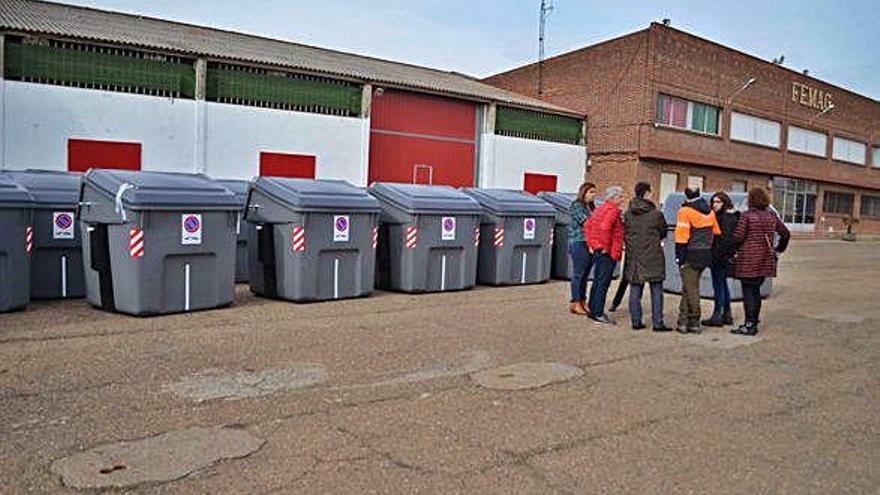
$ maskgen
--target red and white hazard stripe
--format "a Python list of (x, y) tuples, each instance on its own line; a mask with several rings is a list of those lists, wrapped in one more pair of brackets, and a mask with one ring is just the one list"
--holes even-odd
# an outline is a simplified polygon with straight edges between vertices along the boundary
[(32, 254), (33, 250), (33, 229), (31, 226), (27, 226), (26, 229), (25, 237), (26, 251), (28, 255)]
[(411, 226), (407, 228), (405, 239), (405, 244), (406, 248), (411, 249), (416, 248), (418, 239), (418, 228), (415, 226)]
[(374, 227), (373, 229), (372, 246), (374, 250), (376, 249), (378, 245), (379, 229), (378, 227)]
[(504, 247), (504, 228), (496, 227), (494, 235), (494, 247)]
[(478, 225), (475, 229), (474, 236), (474, 246), (479, 246), (480, 242), (480, 229)]
[(298, 225), (294, 225), (292, 233), (292, 248), (294, 252), (304, 252), (306, 248), (306, 244), (305, 231), (304, 227)]
[(129, 250), (131, 258), (140, 258), (144, 256), (144, 234), (142, 229), (132, 228), (129, 232)]

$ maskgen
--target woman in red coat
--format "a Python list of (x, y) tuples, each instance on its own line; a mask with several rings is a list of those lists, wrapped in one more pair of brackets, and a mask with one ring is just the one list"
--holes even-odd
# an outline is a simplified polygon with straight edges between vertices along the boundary
[[(761, 188), (752, 188), (748, 195), (748, 211), (742, 214), (734, 232), (734, 240), (737, 247), (735, 262), (734, 277), (740, 280), (742, 287), (745, 322), (731, 332), (744, 335), (757, 335), (760, 320), (761, 302), (760, 288), (766, 278), (776, 277), (778, 255), (786, 250), (790, 237), (790, 232), (778, 215), (769, 209), (770, 200), (766, 192)], [(774, 244), (775, 235), (779, 236), (778, 244)]]
[(608, 290), (616, 263), (621, 259), (624, 241), (624, 230), (620, 205), (624, 202), (623, 189), (618, 186), (607, 187), (604, 197), (604, 203), (596, 209), (584, 225), (585, 237), (590, 252), (593, 256), (594, 276), (589, 298), (589, 305), (590, 317), (599, 323), (610, 324), (615, 323), (605, 314), (605, 305)]

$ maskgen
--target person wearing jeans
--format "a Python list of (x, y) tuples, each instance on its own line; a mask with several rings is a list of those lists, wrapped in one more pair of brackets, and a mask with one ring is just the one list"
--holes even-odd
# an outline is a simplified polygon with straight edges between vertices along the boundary
[(605, 304), (615, 265), (621, 259), (623, 248), (623, 222), (620, 207), (624, 199), (622, 189), (618, 186), (613, 186), (606, 189), (604, 203), (595, 210), (584, 226), (585, 236), (589, 250), (593, 254), (594, 274), (594, 279), (589, 298), (589, 305), (590, 317), (597, 322), (605, 324), (614, 324), (613, 320), (605, 313)]
[(714, 212), (722, 234), (713, 238), (711, 271), (714, 299), (714, 311), (710, 318), (702, 321), (703, 326), (716, 327), (733, 324), (731, 309), (731, 298), (727, 280), (730, 275), (731, 261), (735, 253), (734, 233), (740, 214), (734, 210), (733, 202), (725, 192), (716, 192), (711, 198), (710, 203)]
[(629, 308), (633, 331), (645, 328), (642, 317), (641, 301), (645, 283), (649, 284), (651, 293), (652, 323), (654, 331), (669, 331), (664, 322), (663, 313), (663, 282), (665, 278), (665, 259), (662, 243), (666, 235), (667, 227), (664, 217), (651, 200), (652, 194), (651, 185), (646, 182), (639, 182), (635, 187), (635, 194), (624, 216), (624, 231), (626, 256), (622, 277), (629, 282)]
[(593, 264), (593, 257), (586, 244), (584, 233), (584, 225), (589, 218), (595, 208), (594, 199), (596, 192), (596, 185), (586, 181), (580, 187), (576, 199), (572, 203), (570, 207), (569, 253), (571, 257), (572, 267), (570, 284), (571, 292), (570, 304), (569, 308), (571, 313), (578, 315), (587, 315), (586, 302), (586, 290), (589, 274)]

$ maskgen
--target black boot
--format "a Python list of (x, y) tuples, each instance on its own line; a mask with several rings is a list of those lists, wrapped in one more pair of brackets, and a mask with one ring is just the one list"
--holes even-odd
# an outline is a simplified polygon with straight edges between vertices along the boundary
[(702, 326), (713, 327), (719, 327), (723, 326), (722, 313), (716, 310), (713, 313), (710, 318), (702, 321)]
[(741, 335), (755, 335), (757, 332), (757, 325), (749, 321), (745, 321), (744, 323), (735, 328), (730, 331), (730, 333)]
[(726, 307), (723, 311), (721, 319), (722, 323), (722, 325), (733, 325), (734, 322), (732, 316), (730, 307)]

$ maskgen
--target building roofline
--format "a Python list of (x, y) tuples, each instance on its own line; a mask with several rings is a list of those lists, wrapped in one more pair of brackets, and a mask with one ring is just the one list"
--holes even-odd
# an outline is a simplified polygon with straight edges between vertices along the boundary
[(275, 66), (295, 71), (299, 70), (369, 83), (386, 84), (422, 92), (447, 95), (473, 101), (488, 102), (540, 112), (563, 115), (585, 120), (586, 115), (579, 112), (554, 105), (543, 101), (486, 84), (478, 78), (455, 71), (438, 69), (414, 64), (312, 45), (245, 32), (178, 21), (163, 18), (45, 0), (24, 0), (30, 3), (89, 12), (99, 15), (143, 20), (190, 29), (194, 29), (243, 37), (256, 40), (346, 57), (353, 57), (374, 62), (408, 68), (444, 76), (460, 77), (485, 86), (488, 91), (505, 93), (511, 96), (508, 100), (472, 93), (465, 90), (432, 89), (395, 80), (394, 77), (382, 77), (380, 70), (377, 78), (365, 77), (355, 77), (351, 75), (315, 67), (302, 67), (292, 64), (262, 62), (234, 56), (225, 56), (207, 51), (189, 50), (145, 42), (139, 43), (135, 40), (125, 41), (114, 40), (108, 37), (83, 36), (72, 32), (67, 33), (0, 25), (0, 29), (18, 33), (37, 34), (125, 46), (149, 50), (159, 50), (171, 53), (186, 54), (224, 60)]
[(695, 39), (705, 43), (708, 43), (724, 50), (738, 54), (772, 67), (786, 71), (794, 75), (843, 91), (859, 98), (867, 100), (871, 103), (876, 104), (880, 104), (880, 100), (858, 93), (852, 90), (833, 83), (828, 82), (810, 75), (806, 75), (791, 68), (776, 64), (760, 57), (720, 43), (671, 26), (666, 26), (657, 22), (651, 22), (650, 28), (668, 29)]

